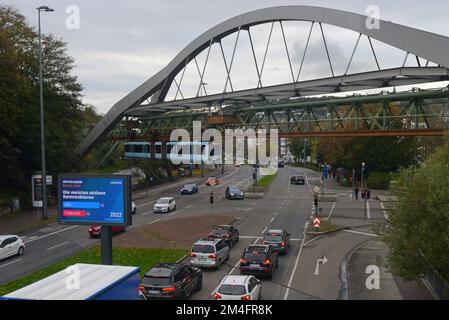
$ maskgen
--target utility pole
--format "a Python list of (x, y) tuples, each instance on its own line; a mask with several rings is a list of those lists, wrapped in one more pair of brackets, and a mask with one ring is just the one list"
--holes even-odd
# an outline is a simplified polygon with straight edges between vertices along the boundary
[(45, 138), (44, 115), (43, 88), (43, 82), (42, 59), (42, 46), (41, 23), (41, 11), (47, 12), (51, 12), (55, 11), (47, 6), (41, 6), (37, 8), (38, 12), (38, 23), (39, 45), (39, 74), (40, 96), (40, 119), (41, 147), (42, 179), (42, 197), (43, 215), (43, 219), (48, 220), (47, 198), (46, 177), (46, 168), (45, 145)]

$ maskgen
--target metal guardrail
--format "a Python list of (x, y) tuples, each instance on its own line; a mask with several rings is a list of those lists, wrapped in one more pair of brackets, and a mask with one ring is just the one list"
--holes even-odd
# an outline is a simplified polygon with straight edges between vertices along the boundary
[(441, 300), (449, 300), (449, 286), (439, 275), (433, 268), (429, 273), (429, 274), (424, 277), (424, 280), (433, 292), (433, 294)]

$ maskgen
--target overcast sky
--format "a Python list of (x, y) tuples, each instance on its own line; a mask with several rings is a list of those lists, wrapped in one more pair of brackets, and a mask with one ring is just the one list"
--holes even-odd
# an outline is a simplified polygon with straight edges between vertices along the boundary
[[(17, 8), (27, 17), (31, 25), (37, 26), (37, 5), (48, 5), (56, 10), (52, 13), (43, 13), (42, 22), (43, 32), (53, 34), (64, 39), (68, 44), (69, 53), (76, 61), (75, 74), (83, 86), (84, 102), (94, 105), (103, 114), (117, 101), (165, 66), (185, 46), (203, 32), (226, 19), (245, 12), (266, 7), (295, 4), (321, 6), (366, 14), (367, 6), (374, 5), (379, 6), (381, 19), (444, 35), (449, 36), (448, 2), (444, 0), (410, 1), (365, 1), (361, 0), (331, 1), (301, 1), (247, 0), (243, 1), (183, 0), (160, 1), (156, 0), (97, 0), (93, 1), (59, 0), (36, 1), (32, 0), (3, 0), (2, 2)], [(275, 25), (262, 80), (264, 85), (288, 82), (292, 79), (279, 25)], [(327, 26), (323, 26), (336, 72), (340, 74), (344, 72), (358, 35), (354, 33)], [(252, 87), (257, 83), (256, 73), (246, 36), (241, 36), (231, 76), (235, 90)], [(325, 76), (330, 72), (319, 30), (315, 29), (312, 35), (310, 46), (301, 75), (302, 80)], [(289, 50), (295, 75), (299, 69), (310, 24), (289, 22), (284, 25)], [(225, 81), (224, 64), (218, 47), (213, 46), (204, 79), (208, 93), (223, 91)], [(352, 72), (373, 70), (375, 66), (367, 38), (362, 38), (350, 70)], [(404, 58), (403, 52), (375, 43), (383, 67), (396, 67), (401, 65)], [(182, 92), (186, 96), (196, 95), (200, 78), (193, 63), (187, 67), (183, 82)], [(257, 59), (262, 60), (270, 25), (263, 25), (252, 29)], [(80, 29), (69, 30), (66, 26), (66, 8), (74, 4), (80, 9)], [(226, 57), (230, 60), (234, 38), (230, 36), (224, 42)], [(205, 59), (205, 52), (197, 59), (201, 70)], [(173, 89), (169, 95), (175, 95)]]

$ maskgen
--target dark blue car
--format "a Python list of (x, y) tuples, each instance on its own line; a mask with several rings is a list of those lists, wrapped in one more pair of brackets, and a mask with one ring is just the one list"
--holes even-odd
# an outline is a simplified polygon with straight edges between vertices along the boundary
[(180, 191), (181, 194), (193, 194), (199, 191), (198, 185), (196, 184), (185, 184), (181, 190)]

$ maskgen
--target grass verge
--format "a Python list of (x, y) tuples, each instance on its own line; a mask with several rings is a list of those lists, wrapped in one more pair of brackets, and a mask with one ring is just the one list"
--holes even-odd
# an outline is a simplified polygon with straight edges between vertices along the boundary
[[(166, 249), (144, 248), (113, 248), (113, 259), (114, 265), (135, 266), (140, 268), (140, 276), (142, 277), (145, 272), (159, 262), (175, 262), (186, 254), (186, 250), (182, 249)], [(0, 286), (0, 296), (4, 295), (40, 280), (64, 269), (70, 265), (78, 263), (100, 264), (100, 248), (95, 246), (44, 268), (19, 279)]]
[(268, 187), (272, 182), (276, 176), (276, 174), (272, 174), (274, 175), (268, 175), (263, 177), (259, 180), (257, 182), (256, 186), (264, 187)]
[(332, 224), (328, 221), (321, 218), (320, 225), (320, 227), (319, 228), (315, 228), (314, 229), (312, 221), (309, 225), (307, 231), (310, 232), (315, 232), (324, 233), (329, 232), (340, 229), (342, 227), (337, 225)]

